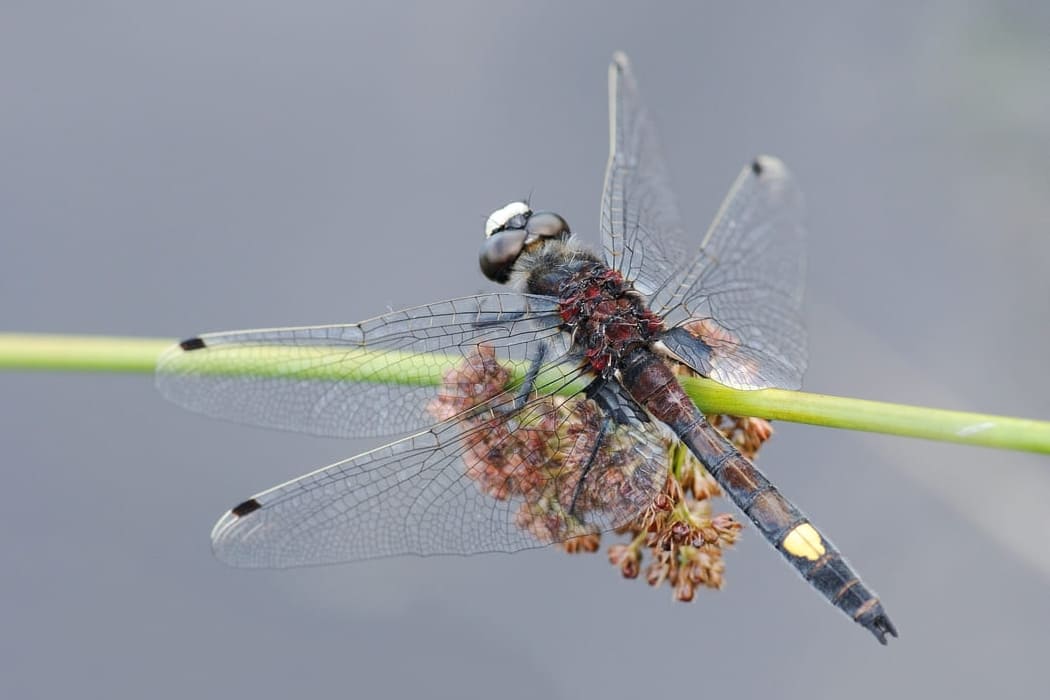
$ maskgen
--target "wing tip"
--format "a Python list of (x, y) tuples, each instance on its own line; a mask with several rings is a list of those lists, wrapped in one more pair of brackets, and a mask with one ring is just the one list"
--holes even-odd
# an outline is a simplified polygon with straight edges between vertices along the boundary
[(786, 173), (787, 169), (783, 162), (778, 158), (774, 156), (764, 154), (756, 156), (750, 165), (750, 168), (753, 174), (760, 177), (765, 176), (779, 177)]
[(259, 567), (258, 563), (246, 557), (244, 552), (239, 545), (243, 544), (237, 535), (231, 535), (231, 531), (237, 533), (237, 527), (244, 517), (260, 509), (262, 505), (258, 499), (253, 497), (238, 504), (225, 513), (216, 523), (211, 532), (211, 543), (214, 556), (227, 565), (239, 568), (250, 568)]

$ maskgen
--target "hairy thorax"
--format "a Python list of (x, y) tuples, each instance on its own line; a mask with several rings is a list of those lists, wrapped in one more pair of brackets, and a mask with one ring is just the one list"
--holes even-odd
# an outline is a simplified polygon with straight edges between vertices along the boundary
[(531, 260), (524, 286), (528, 292), (556, 297), (559, 301), (559, 308), (564, 330), (571, 335), (573, 348), (581, 357), (586, 368), (598, 374), (603, 374), (616, 368), (624, 357), (633, 349), (646, 346), (664, 328), (661, 319), (648, 309), (642, 296), (615, 270), (609, 268), (591, 254), (566, 245), (548, 246)]

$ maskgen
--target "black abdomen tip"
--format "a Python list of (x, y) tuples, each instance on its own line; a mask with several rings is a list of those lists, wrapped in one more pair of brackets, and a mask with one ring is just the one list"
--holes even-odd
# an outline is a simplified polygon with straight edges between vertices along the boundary
[(878, 600), (873, 598), (867, 603), (854, 615), (854, 619), (873, 634), (881, 644), (886, 645), (888, 641), (887, 635), (898, 637), (897, 629), (890, 620)]
[(252, 498), (241, 503), (230, 510), (231, 514), (238, 517), (242, 517), (251, 513), (262, 507), (259, 501), (254, 498)]
[(206, 347), (205, 341), (199, 337), (195, 337), (183, 341), (179, 343), (180, 348), (187, 351), (202, 349)]

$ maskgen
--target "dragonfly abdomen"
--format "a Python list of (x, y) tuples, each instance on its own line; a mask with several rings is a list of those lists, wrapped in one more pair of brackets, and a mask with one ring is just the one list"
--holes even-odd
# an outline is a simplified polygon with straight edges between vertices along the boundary
[(712, 475), (729, 497), (751, 521), (769, 543), (785, 557), (807, 581), (833, 604), (875, 635), (881, 643), (887, 644), (887, 634), (898, 635), (875, 594), (866, 587), (844, 558), (796, 506), (780, 493), (757, 467), (743, 456), (728, 440), (711, 425), (684, 393), (668, 366), (652, 352), (637, 351), (624, 362), (623, 384), (649, 412), (668, 426)]
[(885, 645), (887, 633), (896, 636), (896, 631), (875, 594), (867, 588), (842, 555), (796, 506), (786, 499), (766, 478), (759, 469), (731, 446), (705, 421), (679, 437), (704, 464), (729, 497), (733, 500), (772, 546), (780, 552), (808, 582), (834, 605), (874, 634)]

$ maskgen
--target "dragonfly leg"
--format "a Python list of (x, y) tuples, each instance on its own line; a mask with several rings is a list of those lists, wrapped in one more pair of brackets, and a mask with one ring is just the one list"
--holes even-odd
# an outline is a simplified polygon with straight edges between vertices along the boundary
[(530, 365), (517, 392), (513, 401), (511, 410), (516, 412), (522, 409), (527, 402), (535, 386), (536, 380), (541, 368), (547, 352), (548, 344), (544, 342), (539, 342), (530, 361)]
[(583, 491), (583, 487), (607, 436), (614, 425), (614, 421), (612, 417), (606, 417), (602, 422), (595, 437), (593, 445), (587, 459), (582, 466), (580, 475), (575, 487), (572, 499), (568, 510), (569, 514), (575, 516), (577, 502)]

